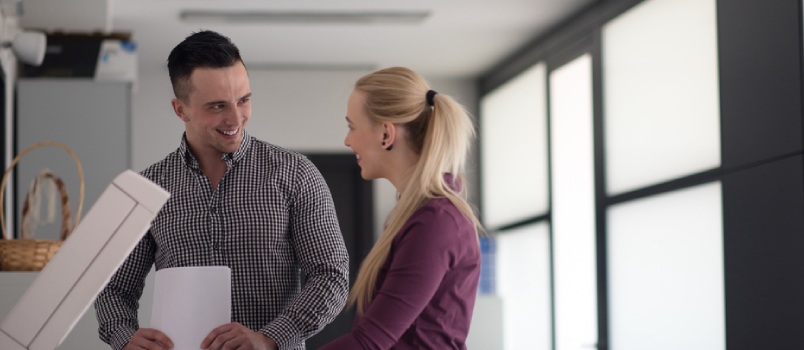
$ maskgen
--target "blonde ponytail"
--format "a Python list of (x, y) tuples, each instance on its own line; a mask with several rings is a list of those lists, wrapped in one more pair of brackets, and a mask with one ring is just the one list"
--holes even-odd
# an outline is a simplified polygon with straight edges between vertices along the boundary
[[(356, 306), (358, 314), (362, 314), (376, 293), (378, 273), (387, 260), (393, 240), (413, 213), (428, 200), (435, 198), (446, 198), (480, 229), (480, 224), (466, 198), (466, 184), (461, 174), (474, 132), (472, 121), (464, 108), (449, 96), (433, 92), (421, 76), (411, 70), (401, 67), (392, 67), (366, 75), (357, 81), (354, 88), (367, 93), (366, 110), (370, 118), (377, 122), (389, 122), (406, 127), (408, 136), (415, 150), (420, 156), (408, 183), (391, 212), (381, 235), (363, 262), (348, 299), (349, 305)], [(461, 189), (453, 190), (451, 184), (445, 182), (444, 173), (452, 173), (452, 181)]]

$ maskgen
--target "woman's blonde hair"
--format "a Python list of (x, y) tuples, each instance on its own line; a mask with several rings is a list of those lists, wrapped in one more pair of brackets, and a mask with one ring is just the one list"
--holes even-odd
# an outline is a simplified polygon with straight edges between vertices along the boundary
[[(372, 121), (378, 123), (389, 122), (405, 128), (405, 132), (396, 135), (405, 135), (415, 151), (420, 157), (403, 192), (399, 194), (398, 201), (386, 220), (386, 225), (380, 237), (363, 262), (349, 297), (349, 304), (357, 307), (357, 312), (361, 314), (374, 297), (378, 272), (386, 261), (394, 238), (407, 220), (419, 207), (432, 198), (447, 198), (468, 218), (479, 228), (479, 222), (466, 198), (466, 187), (461, 173), (475, 133), (473, 123), (464, 107), (449, 96), (437, 92), (428, 102), (429, 85), (421, 76), (412, 70), (401, 67), (391, 67), (368, 74), (356, 82), (355, 89), (365, 93), (365, 110)], [(445, 180), (444, 173), (451, 173), (459, 188), (456, 193)]]

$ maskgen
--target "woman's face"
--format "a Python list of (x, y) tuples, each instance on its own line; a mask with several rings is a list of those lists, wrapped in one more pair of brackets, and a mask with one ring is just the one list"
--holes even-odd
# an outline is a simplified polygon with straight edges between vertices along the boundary
[(348, 101), (346, 118), (349, 129), (343, 144), (352, 149), (356, 156), (358, 164), (361, 168), (361, 175), (364, 179), (368, 180), (380, 178), (387, 178), (384, 174), (385, 172), (383, 158), (386, 152), (383, 142), (383, 129), (382, 124), (372, 121), (368, 116), (365, 109), (365, 105), (366, 93), (358, 90), (353, 90)]

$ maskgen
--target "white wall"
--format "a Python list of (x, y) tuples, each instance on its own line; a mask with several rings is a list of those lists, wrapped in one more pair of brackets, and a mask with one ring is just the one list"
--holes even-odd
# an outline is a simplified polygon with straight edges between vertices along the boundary
[(72, 0), (68, 1), (62, 0), (58, 1), (46, 0), (23, 0), (24, 14), (21, 19), (21, 26), (25, 28), (37, 28), (48, 31), (81, 32), (101, 32), (106, 33), (112, 31), (112, 10), (113, 0)]

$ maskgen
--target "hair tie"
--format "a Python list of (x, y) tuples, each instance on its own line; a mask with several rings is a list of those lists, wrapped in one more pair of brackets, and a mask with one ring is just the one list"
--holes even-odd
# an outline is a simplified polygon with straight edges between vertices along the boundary
[(426, 95), (427, 104), (430, 106), (434, 106), (434, 102), (433, 99), (437, 92), (433, 90), (428, 90), (427, 94)]

